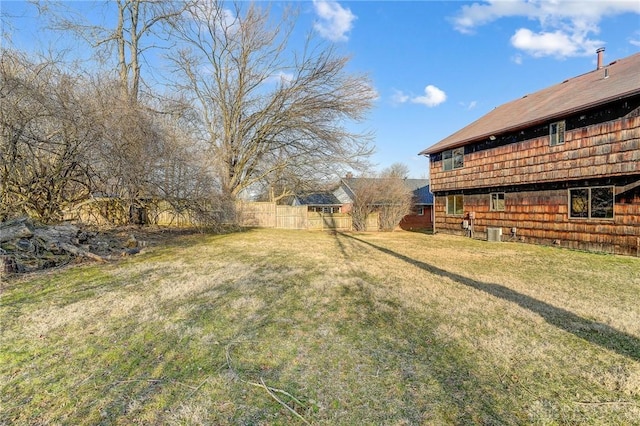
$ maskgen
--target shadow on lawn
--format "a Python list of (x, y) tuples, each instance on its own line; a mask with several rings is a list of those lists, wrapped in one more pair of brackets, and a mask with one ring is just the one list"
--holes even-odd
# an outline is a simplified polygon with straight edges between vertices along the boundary
[(605, 324), (583, 318), (565, 309), (557, 307), (524, 294), (519, 293), (502, 285), (491, 283), (486, 283), (444, 270), (424, 262), (416, 260), (386, 248), (376, 245), (353, 236), (341, 233), (341, 236), (355, 240), (422, 269), (430, 273), (447, 278), (459, 283), (476, 289), (491, 295), (514, 303), (543, 317), (548, 323), (568, 332), (591, 343), (596, 344), (606, 349), (611, 350), (636, 361), (640, 361), (640, 339), (634, 336), (616, 329)]
[[(385, 409), (398, 415), (409, 424), (425, 424), (438, 423), (446, 420), (452, 424), (520, 424), (524, 413), (513, 405), (520, 391), (502, 382), (499, 375), (489, 375), (473, 363), (473, 349), (441, 337), (437, 331), (440, 325), (447, 322), (447, 318), (431, 309), (416, 311), (406, 309), (392, 297), (386, 298), (376, 294), (368, 284), (377, 282), (377, 278), (354, 264), (352, 272), (361, 279), (355, 283), (343, 284), (339, 300), (352, 311), (345, 322), (346, 336), (357, 336), (355, 346), (384, 371), (382, 381), (389, 380), (390, 395), (397, 397)], [(349, 235), (335, 234), (338, 248), (345, 260), (349, 260), (351, 250), (357, 251), (362, 240)], [(394, 395), (394, 388), (402, 393)], [(340, 237), (351, 237), (352, 242)]]

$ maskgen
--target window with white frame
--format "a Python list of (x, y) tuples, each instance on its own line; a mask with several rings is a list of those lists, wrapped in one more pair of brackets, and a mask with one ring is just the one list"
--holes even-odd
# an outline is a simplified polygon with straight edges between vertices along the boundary
[(446, 209), (447, 215), (463, 215), (464, 212), (463, 195), (448, 195), (446, 199)]
[(565, 120), (556, 122), (550, 124), (550, 145), (553, 146), (557, 145), (564, 144), (565, 140)]
[(443, 170), (451, 170), (455, 169), (462, 168), (464, 164), (464, 148), (463, 147), (450, 150), (444, 151), (442, 155), (443, 165)]
[(614, 187), (596, 187), (569, 189), (569, 218), (576, 219), (613, 219), (614, 215)]
[(490, 196), (490, 210), (493, 211), (504, 211), (505, 209), (505, 193), (491, 193)]
[(423, 214), (424, 216), (424, 208), (423, 206), (420, 206), (416, 207), (416, 215), (422, 216)]

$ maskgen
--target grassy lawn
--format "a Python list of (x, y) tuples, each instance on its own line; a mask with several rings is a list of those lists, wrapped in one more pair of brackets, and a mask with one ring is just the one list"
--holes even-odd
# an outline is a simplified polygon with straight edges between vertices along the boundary
[(640, 259), (587, 253), (514, 243), (490, 243), (450, 236), (407, 233), (334, 234), (302, 231), (252, 230), (236, 234), (182, 236), (165, 245), (113, 264), (79, 266), (3, 283), (0, 308), (0, 424), (109, 424), (322, 425), (573, 424), (640, 424)]

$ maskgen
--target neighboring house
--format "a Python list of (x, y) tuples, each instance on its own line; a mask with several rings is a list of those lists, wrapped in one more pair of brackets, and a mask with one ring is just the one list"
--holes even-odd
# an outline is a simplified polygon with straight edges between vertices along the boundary
[(405, 183), (413, 193), (413, 210), (411, 214), (405, 216), (401, 221), (399, 225), (402, 229), (406, 230), (417, 231), (432, 230), (434, 218), (433, 215), (433, 194), (431, 193), (428, 179), (406, 179)]
[[(431, 230), (433, 227), (433, 197), (429, 188), (429, 179), (404, 179), (403, 182), (406, 188), (413, 193), (413, 212), (402, 219), (399, 225), (402, 229), (409, 230)], [(341, 179), (340, 185), (333, 193), (342, 204), (342, 212), (350, 212), (356, 196), (356, 189), (360, 186), (368, 186), (375, 187), (374, 182), (377, 178), (356, 178), (349, 176), (345, 178)], [(384, 200), (385, 195), (380, 193), (380, 200)]]
[(507, 239), (632, 255), (640, 254), (640, 53), (603, 65), (603, 49), (599, 49), (597, 69), (500, 106), (479, 119), (420, 153), (430, 158), (431, 189), (435, 196), (435, 230), (500, 239)]
[(295, 206), (307, 206), (309, 211), (327, 213), (341, 213), (342, 202), (331, 192), (315, 192), (317, 193), (312, 193), (297, 195), (293, 196), (290, 205)]
[(346, 213), (350, 213), (355, 199), (355, 195), (354, 191), (349, 184), (354, 185), (353, 177), (349, 173), (346, 178), (341, 179), (339, 186), (332, 192), (341, 203), (342, 205), (342, 211)]

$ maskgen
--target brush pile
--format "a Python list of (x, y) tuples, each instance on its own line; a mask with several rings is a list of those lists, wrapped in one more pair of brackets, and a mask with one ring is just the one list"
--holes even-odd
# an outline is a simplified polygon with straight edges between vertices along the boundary
[(0, 223), (0, 273), (15, 273), (30, 272), (59, 266), (88, 259), (101, 262), (109, 261), (113, 256), (119, 256), (123, 254), (134, 254), (138, 246), (137, 242), (129, 241), (124, 242), (108, 234), (81, 228), (71, 224), (65, 224), (49, 226), (45, 225), (36, 225), (30, 218), (22, 218)]

